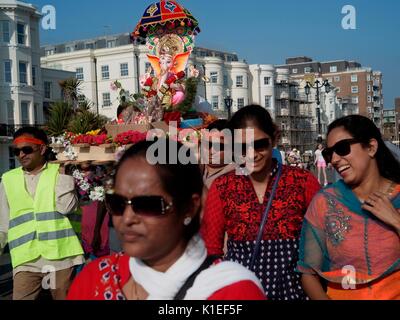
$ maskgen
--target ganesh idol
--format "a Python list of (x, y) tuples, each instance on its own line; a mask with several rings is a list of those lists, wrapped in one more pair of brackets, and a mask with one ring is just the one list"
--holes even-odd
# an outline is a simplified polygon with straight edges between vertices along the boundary
[(191, 51), (184, 52), (184, 45), (181, 38), (174, 34), (168, 34), (159, 39), (155, 39), (157, 46), (157, 55), (148, 55), (148, 58), (155, 73), (155, 76), (151, 76), (150, 69), (141, 79), (142, 91), (147, 98), (154, 100), (155, 96), (165, 111), (172, 111), (177, 106), (185, 100), (185, 88), (184, 84), (185, 70)]

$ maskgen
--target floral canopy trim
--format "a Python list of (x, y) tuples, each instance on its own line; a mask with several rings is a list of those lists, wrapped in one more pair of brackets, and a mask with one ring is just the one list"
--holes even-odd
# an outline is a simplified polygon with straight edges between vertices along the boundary
[(135, 41), (138, 40), (144, 41), (143, 40), (150, 36), (158, 34), (160, 37), (160, 32), (165, 32), (165, 30), (174, 30), (180, 27), (186, 27), (189, 29), (185, 32), (196, 35), (200, 32), (199, 23), (190, 12), (175, 1), (167, 1), (163, 0), (149, 6), (145, 11), (139, 23), (130, 37)]

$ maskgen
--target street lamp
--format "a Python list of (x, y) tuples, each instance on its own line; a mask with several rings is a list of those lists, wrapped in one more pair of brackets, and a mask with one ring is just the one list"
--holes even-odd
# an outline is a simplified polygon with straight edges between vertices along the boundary
[(311, 88), (315, 89), (316, 90), (316, 94), (315, 99), (316, 99), (317, 107), (316, 112), (317, 110), (318, 130), (318, 134), (321, 135), (321, 121), (320, 100), (320, 89), (324, 87), (325, 87), (325, 93), (329, 93), (331, 90), (331, 86), (328, 81), (329, 80), (324, 80), (323, 82), (316, 80), (312, 85), (308, 80), (305, 89), (305, 94), (307, 95), (307, 99), (311, 92)]
[(233, 103), (233, 98), (232, 100), (231, 96), (229, 88), (227, 91), (227, 95), (225, 99), (224, 100), (226, 108), (228, 112), (228, 120), (230, 120), (231, 116), (231, 110)]

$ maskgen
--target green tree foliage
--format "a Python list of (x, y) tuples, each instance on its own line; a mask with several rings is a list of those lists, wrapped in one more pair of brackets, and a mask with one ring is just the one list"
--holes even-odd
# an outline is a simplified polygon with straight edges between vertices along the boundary
[(69, 122), (74, 114), (73, 106), (69, 102), (59, 101), (52, 104), (50, 108), (49, 120), (46, 124), (47, 130), (47, 134), (51, 136), (59, 136), (63, 134), (68, 126)]

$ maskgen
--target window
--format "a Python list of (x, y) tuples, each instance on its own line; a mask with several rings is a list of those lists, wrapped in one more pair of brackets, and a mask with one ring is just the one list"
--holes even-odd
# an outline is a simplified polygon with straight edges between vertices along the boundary
[(34, 66), (32, 68), (32, 85), (35, 86), (36, 86), (37, 72), (37, 68), (38, 67)]
[(25, 45), (26, 40), (25, 37), (25, 24), (21, 23), (17, 23), (17, 36), (18, 44)]
[(219, 108), (219, 96), (212, 96), (212, 106), (213, 110), (218, 110)]
[(65, 48), (65, 52), (68, 53), (69, 53), (74, 51), (74, 47), (72, 46), (68, 46)]
[(84, 76), (83, 69), (82, 67), (80, 68), (76, 68), (76, 79), (82, 81), (84, 81)]
[(87, 43), (85, 46), (86, 49), (94, 49), (94, 43)]
[(369, 73), (367, 76), (367, 81), (371, 81), (371, 75)]
[(44, 97), (47, 99), (51, 99), (52, 84), (51, 82), (45, 81), (44, 84)]
[(337, 71), (337, 66), (330, 66), (330, 73), (336, 73)]
[(335, 88), (337, 89), (337, 93), (340, 93), (341, 92), (341, 88), (339, 87)]
[(55, 54), (55, 50), (53, 49), (46, 49), (45, 52), (46, 57), (47, 56), (54, 55)]
[(271, 96), (265, 96), (265, 107), (267, 108), (271, 108)]
[(107, 47), (108, 48), (112, 48), (116, 46), (116, 40), (108, 40), (106, 45)]
[(107, 65), (105, 66), (103, 66), (101, 67), (102, 77), (103, 80), (108, 80), (109, 78), (109, 66)]
[(334, 78), (334, 82), (340, 82), (341, 79), (340, 76), (335, 76)]
[(358, 104), (359, 102), (359, 97), (357, 96), (353, 97), (352, 98), (352, 103), (354, 104)]
[(358, 75), (352, 75), (351, 78), (351, 82), (358, 82)]
[(111, 104), (111, 100), (110, 93), (103, 93), (103, 107), (109, 107), (113, 104)]
[(238, 98), (237, 101), (237, 105), (238, 109), (240, 109), (244, 107), (245, 105), (245, 99), (243, 98)]
[(25, 62), (19, 62), (19, 73), (20, 83), (25, 84), (27, 84), (27, 63)]
[(129, 74), (128, 63), (123, 63), (121, 64), (120, 65), (120, 73), (121, 77), (129, 76)]
[(5, 61), (4, 62), (4, 78), (6, 83), (12, 83), (12, 62), (11, 60), (7, 60)]
[(1, 21), (1, 26), (0, 24), (2, 35), (2, 41), (5, 43), (10, 43), (10, 23), (7, 21)]
[(9, 169), (15, 169), (16, 167), (16, 162), (12, 147), (8, 147), (9, 157)]
[(359, 91), (358, 86), (352, 86), (351, 88), (351, 92), (354, 93), (358, 93)]
[(372, 102), (372, 98), (373, 97), (369, 96), (366, 98), (368, 99), (368, 103), (371, 103)]
[(28, 125), (30, 124), (29, 117), (29, 102), (21, 102), (21, 119), (22, 125)]
[(305, 67), (304, 69), (304, 73), (309, 74), (307, 73), (311, 73), (311, 67)]
[(299, 73), (298, 72), (298, 70), (299, 69), (296, 68), (292, 69), (292, 73), (295, 74)]
[(264, 85), (270, 85), (271, 81), (271, 77), (264, 77)]
[(368, 85), (367, 90), (369, 92), (371, 92), (371, 85)]
[(210, 72), (210, 82), (214, 84), (217, 84), (218, 82), (218, 72)]
[(7, 122), (9, 125), (13, 125), (15, 123), (14, 118), (15, 120), (14, 111), (14, 102), (12, 101), (7, 101), (7, 112), (8, 122)]
[(228, 77), (229, 76), (225, 75), (223, 77), (223, 84), (224, 86), (228, 86)]
[(236, 79), (236, 87), (241, 87), (239, 88), (243, 87), (243, 76), (237, 76)]

